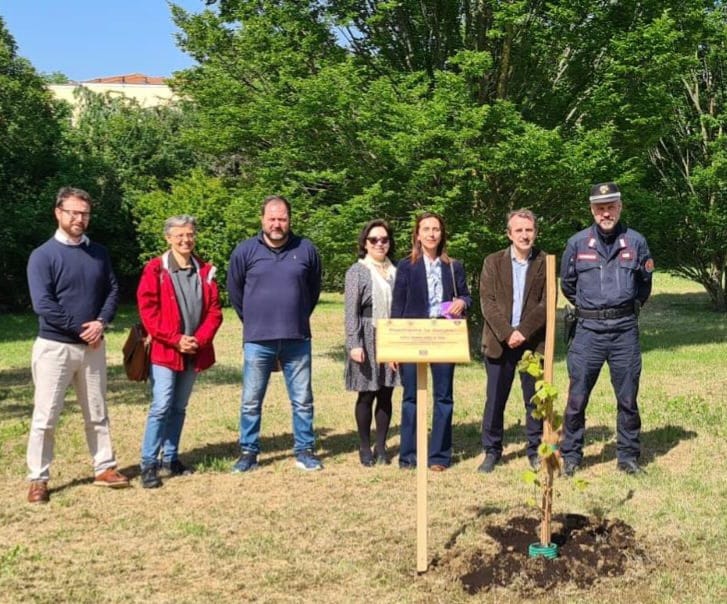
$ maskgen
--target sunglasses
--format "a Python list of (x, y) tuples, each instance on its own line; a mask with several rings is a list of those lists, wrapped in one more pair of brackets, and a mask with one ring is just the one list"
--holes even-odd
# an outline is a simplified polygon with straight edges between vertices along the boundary
[(370, 244), (375, 245), (379, 244), (384, 245), (388, 244), (389, 242), (389, 237), (383, 236), (385, 237), (367, 237), (366, 239)]

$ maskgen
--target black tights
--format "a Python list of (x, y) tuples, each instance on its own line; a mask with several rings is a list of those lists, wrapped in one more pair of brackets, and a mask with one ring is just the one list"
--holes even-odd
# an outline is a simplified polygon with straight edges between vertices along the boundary
[(376, 435), (376, 451), (382, 454), (385, 450), (385, 445), (392, 414), (392, 387), (382, 387), (377, 391), (367, 391), (359, 392), (355, 407), (355, 415), (360, 441), (360, 450), (371, 449), (370, 439), (373, 403), (375, 398), (377, 402), (375, 413)]

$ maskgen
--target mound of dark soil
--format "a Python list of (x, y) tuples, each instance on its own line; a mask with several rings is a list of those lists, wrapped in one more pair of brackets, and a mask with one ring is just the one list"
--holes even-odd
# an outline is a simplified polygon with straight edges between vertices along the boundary
[(554, 516), (552, 528), (553, 540), (559, 547), (559, 558), (552, 560), (528, 557), (528, 545), (537, 541), (539, 520), (533, 517), (517, 516), (508, 520), (506, 525), (494, 525), (485, 527), (485, 531), (498, 545), (493, 553), (476, 552), (470, 559), (470, 571), (459, 576), (464, 588), (471, 594), (498, 586), (524, 591), (540, 588), (546, 590), (563, 583), (570, 583), (582, 588), (588, 587), (601, 578), (620, 576), (635, 566), (643, 568), (647, 558), (645, 553), (636, 542), (633, 529), (622, 521), (593, 518), (572, 514)]

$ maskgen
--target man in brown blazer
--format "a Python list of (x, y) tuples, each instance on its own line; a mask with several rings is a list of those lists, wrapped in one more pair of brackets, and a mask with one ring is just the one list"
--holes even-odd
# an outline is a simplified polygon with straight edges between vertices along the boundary
[[(504, 411), (519, 362), (525, 350), (544, 351), (546, 313), (545, 290), (545, 252), (533, 247), (537, 234), (536, 218), (530, 210), (521, 209), (509, 213), (507, 220), (507, 235), (511, 242), (510, 247), (485, 257), (480, 280), (480, 299), (484, 322), (482, 341), (487, 376), (486, 399), (482, 423), (482, 443), (486, 457), (477, 470), (484, 473), (492, 472), (502, 455)], [(542, 435), (542, 420), (535, 420), (530, 413), (535, 407), (531, 400), (534, 393), (534, 378), (522, 373), (520, 377), (526, 412), (527, 455), (532, 469), (540, 467), (537, 451)]]

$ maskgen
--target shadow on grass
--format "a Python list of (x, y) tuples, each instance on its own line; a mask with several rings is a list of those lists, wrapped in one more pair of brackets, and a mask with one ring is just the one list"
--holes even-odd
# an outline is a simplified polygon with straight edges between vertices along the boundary
[[(33, 386), (30, 369), (14, 369), (0, 371), (0, 421), (10, 420), (23, 416), (31, 417), (33, 406)], [(109, 407), (113, 408), (118, 405), (149, 405), (148, 383), (132, 383), (128, 381), (121, 367), (109, 366), (107, 376), (107, 400)], [(68, 390), (64, 413), (80, 413), (74, 388), (70, 386)]]
[[(185, 464), (193, 466), (200, 464), (209, 466), (211, 460), (230, 460), (229, 471), (240, 452), (240, 444), (236, 439), (227, 441), (212, 443), (181, 452), (180, 457)], [(316, 429), (317, 441), (316, 453), (322, 460), (336, 456), (348, 454), (355, 455), (358, 451), (358, 433), (354, 431), (332, 434), (330, 429), (324, 427)], [(261, 435), (260, 442), (260, 447), (263, 457), (260, 461), (261, 466), (271, 465), (279, 461), (292, 458), (294, 441), (292, 432), (285, 432), (269, 435)], [(140, 474), (140, 467), (136, 464), (119, 469), (132, 480)], [(88, 483), (87, 479), (73, 481), (66, 486)], [(390, 457), (398, 453), (398, 447), (388, 450)], [(398, 432), (398, 426), (392, 426), (390, 434)]]
[[(455, 424), (453, 428), (453, 442), (456, 453), (456, 460), (461, 461), (480, 456), (484, 454), (481, 442), (481, 424), (477, 422)], [(520, 421), (505, 428), (503, 436), (503, 447), (508, 447), (520, 444), (516, 449), (503, 454), (500, 460), (500, 465), (504, 465), (514, 461), (526, 458), (527, 438), (524, 425)], [(604, 426), (594, 426), (586, 429), (586, 441), (609, 441), (613, 436), (613, 430)]]
[[(664, 455), (684, 440), (695, 438), (698, 433), (673, 425), (667, 425), (641, 433), (642, 453), (640, 460), (643, 466), (653, 462), (657, 457)], [(614, 428), (602, 425), (587, 427), (585, 434), (585, 444), (602, 443), (601, 452), (586, 454), (580, 466), (586, 467), (617, 460)], [(458, 461), (483, 454), (479, 438), (472, 440), (475, 433), (479, 436), (479, 424), (471, 423), (456, 425), (453, 430), (453, 438), (457, 453)], [(515, 442), (521, 442), (522, 446), (503, 455), (500, 462), (503, 466), (510, 462), (526, 457), (527, 440), (524, 431), (524, 426), (516, 423), (505, 430), (503, 442), (506, 446)]]
[(642, 350), (667, 349), (684, 346), (697, 346), (707, 344), (727, 342), (727, 315), (712, 310), (707, 294), (690, 292), (681, 294), (671, 293), (661, 293), (655, 295), (648, 301), (640, 320)]
[[(359, 438), (357, 430), (353, 429), (345, 432), (336, 432), (326, 427), (316, 428), (317, 442), (316, 451), (321, 460), (348, 455), (357, 457), (359, 446)], [(240, 454), (239, 441), (235, 440), (211, 443), (182, 452), (180, 456), (185, 464), (194, 466), (201, 464), (209, 467), (211, 460), (230, 460), (230, 469), (234, 459)], [(293, 457), (293, 432), (286, 432), (260, 436), (260, 448), (263, 456), (260, 462), (262, 467)], [(473, 429), (479, 436), (479, 423), (461, 424), (453, 426), (453, 438), (457, 447), (454, 461), (457, 463), (480, 453), (479, 437), (472, 439)], [(389, 440), (393, 436), (397, 443), (387, 448), (387, 454), (394, 463), (399, 452), (398, 437), (400, 425), (392, 424), (389, 431)], [(120, 471), (132, 479), (138, 476), (140, 472), (139, 465), (120, 467)], [(90, 482), (86, 479), (69, 482), (65, 487)], [(372, 445), (375, 441), (375, 432), (372, 427)], [(516, 432), (509, 429), (508, 434)]]
[[(343, 300), (330, 300), (323, 297), (318, 300), (316, 307), (343, 307)], [(336, 293), (341, 293), (337, 291)]]
[(36, 337), (38, 330), (38, 319), (36, 315), (30, 312), (23, 312), (25, 313), (0, 314), (0, 342), (4, 343), (9, 342), (17, 342), (29, 340)]
[(13, 419), (24, 418), (30, 419), (33, 409), (32, 402), (26, 404), (13, 402), (7, 403), (0, 400), (0, 422)]
[[(25, 341), (35, 339), (38, 333), (38, 318), (33, 312), (23, 312), (21, 313), (10, 313), (6, 314), (0, 313), (0, 343)], [(114, 332), (126, 332), (132, 324), (138, 321), (138, 315), (135, 306), (127, 305), (122, 305), (117, 313), (112, 325)]]
[[(639, 463), (644, 466), (654, 462), (659, 457), (667, 453), (682, 441), (695, 438), (698, 433), (673, 425), (668, 425), (641, 432), (641, 438), (642, 451)], [(595, 426), (586, 430), (586, 442), (594, 440), (605, 442), (600, 453), (586, 455), (581, 465), (584, 467), (617, 460), (616, 443), (612, 442), (614, 433), (612, 429), (604, 426)]]
[(340, 344), (329, 348), (323, 352), (322, 357), (327, 358), (339, 363), (344, 364), (346, 360), (346, 352), (344, 344)]
[[(695, 438), (696, 433), (672, 424), (641, 433), (643, 451), (641, 458), (642, 465), (646, 466), (660, 456), (665, 454), (684, 440)], [(343, 433), (330, 434), (329, 428), (317, 429), (318, 439), (318, 454), (321, 459), (347, 454), (356, 455), (358, 448), (358, 433), (354, 430)], [(209, 444), (182, 453), (181, 457), (185, 463), (192, 466), (218, 459), (235, 459), (239, 453), (239, 444), (236, 440)], [(293, 433), (278, 434), (261, 437), (261, 450), (267, 453), (274, 452), (272, 456), (267, 454), (260, 465), (268, 465), (292, 457)], [(457, 441), (463, 437), (471, 437), (474, 423), (454, 425), (453, 440), (457, 446), (455, 458), (456, 462), (482, 454), (479, 442), (473, 444), (470, 439), (462, 443)], [(583, 458), (582, 468), (616, 460), (616, 447), (614, 443), (607, 442), (600, 453), (587, 455)], [(608, 441), (613, 438), (614, 430), (605, 426), (594, 426), (586, 429), (586, 441)], [(93, 477), (82, 477), (53, 488), (51, 492), (60, 492), (68, 488), (93, 483)], [(131, 481), (139, 476), (140, 470), (138, 464), (118, 468)], [(503, 464), (525, 455), (525, 445), (522, 448), (504, 455), (501, 462)], [(519, 424), (506, 429), (504, 442), (509, 442), (522, 431)], [(472, 521), (484, 514), (497, 513), (499, 508), (478, 508)], [(399, 446), (389, 447), (387, 453), (393, 462), (398, 454)], [(463, 526), (454, 533), (448, 542), (453, 542), (467, 526)], [(399, 426), (395, 425), (390, 428), (390, 435), (399, 433)]]
[[(647, 303), (639, 320), (641, 349), (644, 353), (653, 350), (727, 342), (727, 315), (713, 311), (707, 294), (699, 292), (661, 293), (653, 295)], [(566, 357), (567, 350), (563, 340), (563, 308), (557, 310), (556, 344), (555, 361), (561, 361)]]
[(13, 419), (24, 416), (29, 417), (32, 410), (32, 397), (33, 387), (30, 369), (7, 369), (0, 371), (0, 421)]
[(668, 424), (664, 426), (642, 433), (641, 437), (642, 443), (642, 454), (641, 458), (645, 464), (653, 462), (656, 458), (665, 454), (675, 447), (682, 441), (688, 440), (698, 437), (697, 433), (690, 430), (686, 430), (680, 426)]

